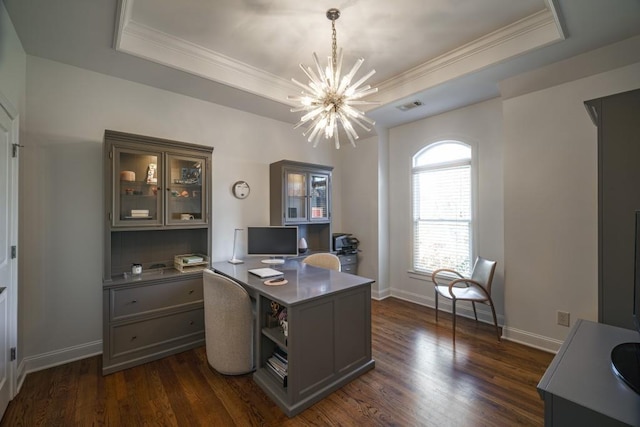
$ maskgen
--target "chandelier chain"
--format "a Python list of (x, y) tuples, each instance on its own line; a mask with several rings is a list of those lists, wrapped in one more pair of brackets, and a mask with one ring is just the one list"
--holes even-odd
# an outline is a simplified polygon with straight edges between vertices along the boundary
[(337, 61), (336, 57), (337, 45), (337, 35), (335, 27), (335, 19), (332, 19), (332, 65), (334, 70), (336, 69)]

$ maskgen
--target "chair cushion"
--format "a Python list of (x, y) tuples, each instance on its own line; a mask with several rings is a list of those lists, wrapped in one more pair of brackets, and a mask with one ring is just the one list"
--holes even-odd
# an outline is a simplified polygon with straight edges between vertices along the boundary
[[(453, 287), (452, 290), (454, 295), (456, 299), (464, 300), (477, 301), (484, 301), (487, 299), (484, 294), (480, 292), (477, 288), (473, 287)], [(448, 286), (436, 286), (435, 288), (437, 292), (441, 295), (446, 298), (452, 299)]]

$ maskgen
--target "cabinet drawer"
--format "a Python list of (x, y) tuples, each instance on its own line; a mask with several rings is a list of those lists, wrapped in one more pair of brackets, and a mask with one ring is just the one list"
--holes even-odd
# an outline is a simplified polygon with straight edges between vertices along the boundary
[(152, 284), (111, 290), (110, 294), (111, 300), (111, 320), (116, 320), (139, 314), (146, 313), (203, 300), (203, 291), (202, 278), (199, 277), (170, 283)]
[(357, 274), (357, 264), (350, 264), (346, 265), (341, 265), (341, 272), (353, 274)]
[(135, 351), (139, 351), (166, 344), (189, 337), (193, 335), (202, 333), (204, 329), (204, 309), (197, 309), (152, 319), (111, 327), (111, 357), (115, 358)]
[(339, 257), (340, 261), (343, 266), (349, 264), (353, 264), (357, 263), (357, 255), (355, 254), (351, 255), (339, 255)]

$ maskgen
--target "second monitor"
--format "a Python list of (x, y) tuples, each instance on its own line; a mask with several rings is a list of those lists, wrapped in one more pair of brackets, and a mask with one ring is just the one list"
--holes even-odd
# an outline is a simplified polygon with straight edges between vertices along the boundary
[(284, 257), (289, 256), (298, 256), (298, 227), (294, 226), (267, 226), (263, 227), (247, 227), (247, 255), (270, 257), (261, 261), (264, 263), (269, 264), (279, 264), (284, 263)]

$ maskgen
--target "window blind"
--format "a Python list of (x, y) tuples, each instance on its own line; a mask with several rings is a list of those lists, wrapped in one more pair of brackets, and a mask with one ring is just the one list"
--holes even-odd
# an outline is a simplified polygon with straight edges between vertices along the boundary
[(451, 167), (420, 168), (413, 173), (414, 231), (414, 253), (413, 266), (416, 271), (430, 272), (440, 268), (451, 268), (463, 274), (470, 274), (471, 270), (472, 225), (471, 164), (464, 164)]

